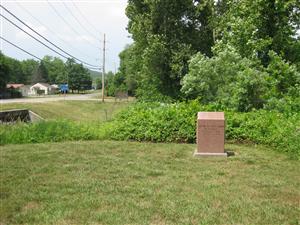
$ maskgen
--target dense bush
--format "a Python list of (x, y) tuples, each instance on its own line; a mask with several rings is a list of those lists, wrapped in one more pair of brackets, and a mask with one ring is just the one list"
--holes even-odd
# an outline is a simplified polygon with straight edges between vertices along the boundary
[(195, 103), (187, 104), (182, 103), (178, 104), (143, 103), (138, 104), (124, 112), (119, 114), (116, 119), (112, 122), (111, 131), (112, 137), (119, 140), (130, 139), (140, 141), (169, 142), (193, 142), (195, 138), (195, 128), (196, 114), (200, 107)]
[[(264, 106), (265, 109), (270, 110), (274, 110), (288, 114), (292, 114), (295, 112), (300, 112), (300, 97), (293, 97), (287, 96), (285, 97), (280, 99), (274, 98), (269, 99), (268, 103)], [(300, 88), (299, 91), (300, 93)]]
[[(201, 106), (195, 101), (188, 103), (167, 104), (151, 103), (140, 103), (128, 110), (121, 113), (111, 124), (109, 132), (111, 138), (119, 140), (132, 140), (143, 141), (166, 142), (183, 142), (194, 143), (196, 139), (195, 127), (196, 125), (196, 115), (198, 111), (210, 111), (221, 110), (216, 106)], [(265, 144), (287, 153), (294, 158), (300, 158), (300, 115), (292, 112), (288, 113), (281, 113), (277, 111), (273, 111), (261, 110), (244, 113), (235, 112), (226, 110), (226, 136), (228, 140), (249, 141), (256, 143)]]
[(218, 105), (210, 105), (204, 106), (199, 104), (197, 100), (186, 103), (163, 104), (161, 103), (137, 103), (132, 107), (122, 111), (112, 121), (105, 123), (79, 123), (68, 121), (46, 121), (38, 123), (30, 124), (0, 125), (0, 144), (11, 144), (34, 143), (80, 140), (112, 139), (117, 140), (132, 140), (141, 141), (164, 142), (195, 143), (196, 139), (196, 122), (197, 112), (202, 111), (225, 111), (226, 119), (226, 140), (245, 141), (268, 145), (281, 152), (284, 152), (294, 158), (300, 159), (300, 114), (296, 112), (291, 111), (291, 107), (288, 103), (281, 111), (259, 110), (243, 113), (226, 110)]
[(283, 98), (281, 97), (287, 96), (300, 97), (300, 72), (298, 71), (296, 66), (287, 62), (274, 52), (270, 50), (269, 55), (270, 59), (270, 63), (267, 68), (267, 72), (270, 74), (270, 78), (272, 78), (268, 81), (272, 83), (272, 94), (271, 92), (272, 97)]
[(215, 56), (209, 58), (200, 53), (196, 54), (190, 61), (189, 68), (189, 73), (183, 78), (181, 91), (190, 99), (200, 98), (202, 103), (209, 103), (216, 102), (237, 111), (249, 111), (262, 108), (275, 99), (280, 99), (288, 97), (297, 98), (300, 93), (300, 74), (297, 70), (295, 65), (292, 65), (285, 61), (273, 51), (269, 52), (270, 63), (267, 67), (263, 67), (259, 60), (244, 58), (239, 55), (234, 48), (230, 47), (221, 51), (215, 50)]
[(300, 115), (296, 113), (289, 114), (281, 113), (274, 111), (259, 110), (247, 113), (227, 112), (226, 116), (227, 122), (226, 135), (228, 139), (237, 140), (245, 140), (267, 145), (273, 147), (279, 151), (287, 153), (294, 158), (300, 159)]

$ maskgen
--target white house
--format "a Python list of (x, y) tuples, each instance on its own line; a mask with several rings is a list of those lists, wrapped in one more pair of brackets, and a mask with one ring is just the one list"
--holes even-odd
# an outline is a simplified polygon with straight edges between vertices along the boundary
[(29, 91), (29, 95), (46, 95), (53, 94), (54, 92), (54, 88), (50, 87), (52, 86), (46, 83), (37, 83), (32, 86), (31, 86)]

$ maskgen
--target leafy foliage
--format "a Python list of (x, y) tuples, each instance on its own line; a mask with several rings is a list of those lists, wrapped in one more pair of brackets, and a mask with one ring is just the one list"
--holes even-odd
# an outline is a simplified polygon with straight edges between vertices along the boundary
[(182, 85), (183, 83), (182, 91), (188, 98), (195, 98), (199, 97), (203, 103), (215, 102), (240, 111), (247, 111), (253, 108), (262, 108), (263, 104), (263, 98), (266, 93), (268, 85), (267, 82), (268, 74), (264, 72), (262, 68), (254, 62), (246, 58), (242, 58), (238, 53), (231, 49), (216, 54), (216, 56), (209, 58), (199, 53), (192, 58), (190, 62), (190, 72), (183, 78)]
[(0, 94), (6, 87), (6, 83), (8, 82), (9, 78), (9, 72), (10, 68), (8, 66), (5, 62), (5, 60), (4, 56), (0, 51)]
[[(39, 66), (39, 62), (32, 59), (27, 59), (29, 60), (24, 60), (19, 63), (21, 63), (21, 67), (23, 72), (23, 76), (27, 79), (23, 81), (25, 82), (21, 82), (21, 83), (28, 84), (32, 81), (33, 77), (37, 70)], [(17, 81), (15, 80), (11, 80), (12, 83), (14, 83)], [(47, 64), (46, 67), (47, 69)], [(42, 81), (37, 81), (40, 82)]]
[[(115, 74), (111, 73), (113, 72), (108, 72), (105, 76), (105, 86), (107, 90), (107, 94), (110, 96), (115, 96), (116, 92), (121, 91), (127, 92), (128, 90), (128, 89), (125, 83), (125, 78), (121, 76), (119, 72)], [(102, 81), (100, 84), (101, 85)], [(101, 86), (100, 87), (101, 89)]]
[[(199, 1), (181, 0), (177, 1), (165, 0), (150, 1), (146, 0), (139, 1), (131, 0), (128, 4), (126, 12), (129, 19), (128, 29), (132, 36), (134, 43), (126, 48), (120, 55), (121, 64), (118, 74), (119, 82), (115, 82), (114, 89), (124, 87), (140, 99), (149, 101), (155, 99), (162, 101), (169, 98), (178, 99), (185, 98), (184, 93), (190, 98), (201, 98), (205, 103), (213, 102), (242, 111), (247, 111), (253, 108), (261, 108), (274, 98), (282, 98), (293, 95), (298, 91), (298, 77), (300, 61), (300, 42), (299, 38), (300, 10), (298, 0), (260, 1), (245, 0), (241, 1), (220, 0), (216, 1), (209, 0)], [(201, 71), (195, 71), (197, 62)], [(198, 72), (198, 79), (194, 78)]]
[(299, 89), (300, 83), (300, 71), (297, 71), (297, 70), (296, 66), (287, 62), (280, 57), (275, 52), (271, 51), (269, 54), (270, 59), (270, 63), (267, 68), (267, 70), (270, 75), (271, 76), (274, 90), (274, 97), (281, 98), (287, 95), (292, 96), (290, 95), (295, 96), (300, 95)]
[(190, 59), (189, 72), (182, 80), (182, 92), (189, 98), (200, 98), (203, 103), (215, 102), (238, 111), (248, 111), (252, 109), (257, 109), (262, 108), (275, 98), (279, 99), (288, 95), (292, 97), (299, 96), (300, 75), (295, 66), (286, 62), (274, 52), (270, 51), (270, 65), (266, 68), (261, 65), (259, 60), (253, 60), (240, 56), (234, 48), (228, 48), (219, 52), (217, 48), (214, 56), (209, 58), (199, 53)]
[(92, 83), (92, 79), (87, 69), (86, 69), (81, 65), (83, 64), (76, 64), (74, 60), (72, 59), (68, 59), (66, 63), (66, 67), (67, 71), (69, 88), (73, 91), (73, 90), (77, 90), (78, 92), (82, 90), (87, 90), (91, 89)]
[(29, 78), (30, 77), (26, 77), (27, 74), (24, 74), (21, 63), (18, 60), (8, 57), (1, 53), (1, 58), (3, 58), (3, 62), (8, 68), (9, 66), (8, 77), (9, 77), (7, 82), (11, 82), (20, 83), (28, 82)]
[[(208, 0), (195, 3), (192, 1), (183, 0), (175, 1), (169, 0), (149, 1), (145, 0), (141, 1), (135, 1), (133, 0), (128, 2), (126, 13), (129, 19), (128, 29), (134, 39), (135, 43), (123, 51), (120, 55), (121, 62), (120, 73), (124, 78), (129, 92), (143, 98), (151, 97), (153, 92), (156, 92), (155, 96), (169, 96), (177, 99), (180, 95), (180, 81), (187, 71), (187, 63), (190, 57), (199, 50), (210, 56), (213, 43), (213, 32), (209, 22), (209, 18), (212, 13), (212, 1)], [(150, 86), (152, 90), (151, 96), (144, 92), (145, 86)], [(130, 91), (133, 90), (137, 89), (137, 92)]]
[(45, 56), (41, 62), (36, 61), (31, 59), (27, 60), (20, 61), (6, 56), (0, 52), (1, 68), (1, 73), (3, 73), (3, 76), (1, 76), (2, 82), (2, 88), (5, 87), (8, 82), (13, 83), (34, 84), (39, 82), (62, 84), (70, 82), (70, 85), (73, 90), (84, 90), (91, 89), (92, 79), (90, 75), (90, 71), (84, 68), (82, 64), (77, 64), (73, 59), (69, 59), (66, 63), (59, 58), (49, 56)]
[(218, 45), (225, 47), (229, 44), (237, 49), (239, 54), (243, 57), (256, 58), (257, 56), (265, 67), (269, 64), (269, 58), (268, 54), (271, 49), (278, 54), (282, 55), (285, 59), (294, 62), (299, 61), (299, 56), (298, 58), (294, 56), (297, 50), (294, 45), (300, 41), (296, 38), (296, 33), (299, 28), (300, 20), (300, 13), (299, 2), (296, 0), (287, 1), (283, 0), (274, 1), (276, 0), (267, 1), (261, 0), (257, 1), (247, 0), (242, 1), (220, 1), (225, 3), (226, 7), (226, 11), (216, 16), (216, 34), (218, 41)]
[(226, 136), (227, 140), (252, 142), (267, 145), (294, 158), (300, 159), (300, 113), (299, 115), (300, 102), (298, 98), (298, 107), (287, 103), (279, 105), (283, 107), (278, 110), (257, 110), (245, 113), (236, 112), (223, 108), (219, 105), (201, 105), (198, 101), (194, 101), (168, 104), (162, 103), (138, 103), (131, 107), (119, 112), (113, 120), (105, 123), (95, 122), (75, 122), (64, 120), (45, 121), (40, 123), (30, 124), (4, 125), (0, 126), (0, 144), (34, 143), (51, 142), (71, 140), (87, 140), (104, 139), (166, 142), (195, 143), (196, 137), (196, 116), (198, 111), (217, 111), (221, 110), (225, 111), (226, 123)]
[[(142, 141), (165, 142), (183, 142), (194, 143), (196, 139), (196, 114), (200, 111), (210, 111), (221, 110), (217, 105), (209, 105), (205, 106), (201, 105), (196, 101), (192, 101), (188, 103), (162, 104), (158, 103), (140, 103), (126, 111), (120, 113), (110, 128), (110, 135), (113, 139), (120, 140), (133, 140)], [(291, 157), (300, 159), (300, 116), (297, 112), (288, 112), (280, 113), (276, 111), (259, 110), (246, 113), (242, 113), (226, 110), (226, 136), (227, 140), (244, 141), (250, 141), (256, 143), (265, 144), (273, 147), (279, 151), (289, 154)]]
[(49, 79), (48, 70), (47, 70), (45, 65), (43, 61), (41, 61), (37, 69), (34, 73), (31, 79), (31, 83), (35, 84), (36, 83), (41, 82), (45, 83), (49, 82)]
[(67, 83), (67, 75), (66, 66), (64, 62), (59, 58), (57, 57), (45, 56), (43, 59), (43, 61), (48, 73), (49, 81), (51, 83), (59, 83), (57, 84)]

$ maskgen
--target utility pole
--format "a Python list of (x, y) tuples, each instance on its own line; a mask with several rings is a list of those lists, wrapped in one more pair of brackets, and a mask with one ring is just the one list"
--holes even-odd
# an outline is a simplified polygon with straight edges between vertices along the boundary
[(104, 82), (105, 82), (104, 78), (105, 74), (105, 53), (106, 49), (105, 47), (106, 43), (106, 39), (105, 39), (106, 37), (104, 32), (103, 50), (103, 63), (102, 67), (103, 65), (102, 72), (102, 102), (104, 102), (104, 96), (105, 90), (104, 92), (105, 86)]

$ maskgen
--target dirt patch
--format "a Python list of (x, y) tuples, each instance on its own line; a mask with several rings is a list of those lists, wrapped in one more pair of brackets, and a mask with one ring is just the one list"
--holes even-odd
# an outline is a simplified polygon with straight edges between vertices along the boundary
[(31, 201), (33, 202), (29, 202), (22, 208), (21, 212), (23, 213), (27, 213), (29, 211), (35, 210), (40, 208), (40, 204), (39, 204), (36, 202)]
[(164, 220), (164, 219), (157, 215), (155, 215), (152, 219), (151, 223), (149, 224), (152, 225), (165, 225), (166, 223)]

